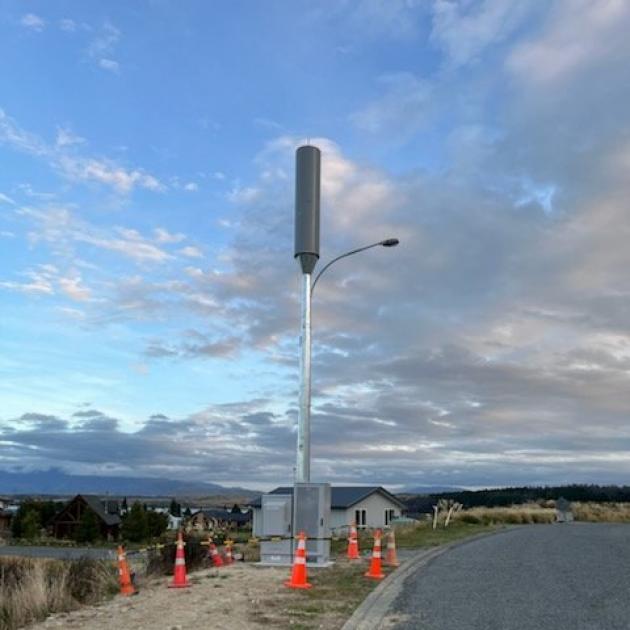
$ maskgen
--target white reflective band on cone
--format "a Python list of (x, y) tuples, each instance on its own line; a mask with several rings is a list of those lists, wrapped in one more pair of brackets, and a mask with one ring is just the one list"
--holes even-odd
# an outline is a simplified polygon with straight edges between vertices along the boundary
[(380, 551), (374, 551), (373, 556), (373, 558), (381, 559), (381, 555)]
[(176, 558), (175, 563), (176, 567), (177, 566), (185, 565), (185, 559), (183, 558)]
[(306, 564), (306, 558), (302, 557), (296, 557), (294, 562), (296, 563), (294, 564)]

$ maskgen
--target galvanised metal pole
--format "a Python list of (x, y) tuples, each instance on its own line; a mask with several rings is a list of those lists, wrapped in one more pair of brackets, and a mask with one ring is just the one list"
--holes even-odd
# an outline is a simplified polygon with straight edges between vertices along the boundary
[(310, 418), (311, 396), (311, 274), (306, 272), (302, 276), (301, 309), (300, 365), (299, 399), (298, 422), (296, 481), (300, 483), (310, 482)]
[(311, 392), (311, 278), (319, 257), (320, 189), (320, 172), (321, 154), (319, 148), (309, 145), (298, 147), (296, 154), (295, 242), (294, 257), (298, 259), (302, 273), (301, 304), (300, 366), (299, 407), (298, 415), (296, 475), (296, 483), (310, 483), (310, 414)]

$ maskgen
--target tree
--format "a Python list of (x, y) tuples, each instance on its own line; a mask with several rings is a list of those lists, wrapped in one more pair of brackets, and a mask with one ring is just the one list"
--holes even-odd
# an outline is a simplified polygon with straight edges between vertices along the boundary
[(121, 513), (124, 514), (128, 512), (128, 508), (127, 497), (124, 497), (122, 502), (121, 509)]
[(98, 519), (91, 509), (84, 510), (75, 534), (75, 538), (77, 542), (86, 543), (84, 542), (91, 543), (97, 540), (101, 535)]
[(166, 514), (153, 511), (150, 511), (146, 513), (147, 519), (147, 524), (149, 535), (155, 538), (159, 537), (168, 527), (168, 517)]
[(186, 507), (186, 508), (184, 512), (184, 516), (185, 518), (189, 518), (193, 515), (192, 514), (190, 507)]
[(172, 516), (179, 517), (181, 516), (181, 506), (180, 504), (176, 502), (175, 498), (173, 498), (170, 504), (169, 511)]
[(40, 514), (35, 510), (29, 510), (24, 517), (22, 524), (22, 537), (31, 540), (40, 536), (41, 527)]
[(124, 539), (135, 542), (140, 542), (149, 538), (149, 530), (147, 514), (143, 506), (138, 502), (134, 502), (131, 508), (122, 518), (121, 532)]
[(239, 514), (241, 513), (241, 509), (239, 505), (236, 503), (232, 506), (231, 511), (231, 513), (235, 513)]
[(22, 502), (12, 522), (12, 533), (15, 538), (27, 538), (31, 539), (39, 536), (42, 526), (48, 523), (56, 511), (56, 505), (50, 501), (45, 502), (30, 500)]

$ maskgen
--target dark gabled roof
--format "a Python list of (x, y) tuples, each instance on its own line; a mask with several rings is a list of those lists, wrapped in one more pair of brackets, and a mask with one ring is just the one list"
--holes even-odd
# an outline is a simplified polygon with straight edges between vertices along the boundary
[[(331, 509), (346, 509), (377, 492), (383, 495), (401, 508), (405, 510), (405, 505), (393, 495), (380, 486), (333, 486), (331, 489)], [(283, 494), (292, 495), (293, 491), (293, 487), (279, 487), (270, 492), (270, 494)], [(249, 504), (253, 507), (261, 507), (261, 495)]]
[(84, 495), (77, 495), (71, 502), (75, 501), (79, 497), (83, 499), (92, 510), (96, 513), (98, 517), (106, 523), (106, 525), (120, 525), (121, 521), (119, 514), (109, 514), (105, 511), (101, 498), (95, 495)]

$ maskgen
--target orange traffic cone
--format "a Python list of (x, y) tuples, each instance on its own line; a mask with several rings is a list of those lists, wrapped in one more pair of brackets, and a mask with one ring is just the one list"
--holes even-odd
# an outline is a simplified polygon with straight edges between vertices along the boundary
[(298, 536), (298, 546), (295, 553), (291, 577), (288, 581), (284, 582), (284, 585), (290, 588), (299, 589), (308, 589), (313, 586), (307, 582), (306, 557), (306, 537), (303, 531)]
[(369, 571), (363, 575), (367, 577), (375, 579), (381, 579), (386, 576), (382, 573), (381, 564), (381, 530), (376, 530), (374, 537), (374, 546)]
[(359, 549), (358, 544), (358, 539), (356, 525), (353, 521), (350, 527), (350, 531), (348, 540), (347, 557), (349, 560), (360, 559)]
[(229, 539), (225, 541), (225, 560), (224, 560), (227, 565), (231, 564), (234, 562), (232, 554), (232, 548), (233, 542)]
[(136, 590), (132, 583), (129, 568), (127, 563), (126, 556), (123, 546), (118, 546), (118, 565), (120, 589), (120, 595), (128, 596), (136, 594)]
[(191, 585), (188, 581), (186, 571), (184, 545), (181, 529), (178, 533), (176, 554), (175, 561), (173, 581), (167, 586), (170, 588), (181, 588), (190, 587)]
[(217, 548), (212, 539), (209, 539), (209, 552), (212, 562), (215, 567), (220, 567), (224, 565), (223, 560), (218, 552)]
[(396, 567), (400, 564), (397, 559), (397, 556), (394, 530), (391, 530), (388, 535), (387, 544), (387, 549), (384, 564), (388, 566)]

